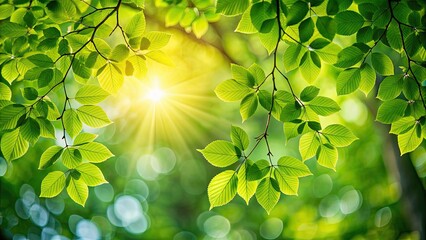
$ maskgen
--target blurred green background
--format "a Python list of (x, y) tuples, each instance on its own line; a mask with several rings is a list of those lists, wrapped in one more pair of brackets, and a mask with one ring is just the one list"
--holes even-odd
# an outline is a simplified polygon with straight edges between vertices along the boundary
[[(85, 129), (100, 134), (98, 140), (106, 144), (116, 156), (99, 165), (109, 183), (90, 189), (89, 198), (84, 208), (73, 202), (65, 193), (51, 199), (39, 198), (41, 180), (49, 172), (37, 170), (40, 155), (53, 141), (42, 139), (22, 158), (8, 165), (0, 156), (0, 225), (3, 236), (10, 239), (190, 239), (418, 239), (418, 233), (411, 231), (409, 225), (410, 216), (403, 202), (404, 197), (395, 165), (397, 161), (412, 162), (424, 187), (426, 174), (426, 157), (425, 144), (408, 157), (400, 158), (393, 137), (389, 135), (387, 127), (374, 121), (378, 102), (372, 93), (366, 97), (360, 93), (342, 97), (335, 97), (335, 77), (337, 73), (332, 67), (324, 68), (315, 84), (321, 88), (320, 95), (333, 96), (343, 109), (339, 113), (324, 119), (324, 123), (340, 122), (349, 127), (359, 139), (346, 150), (339, 153), (340, 158), (335, 172), (317, 165), (314, 158), (306, 161), (314, 175), (301, 179), (299, 196), (283, 196), (269, 216), (252, 198), (249, 206), (238, 196), (228, 205), (210, 210), (206, 191), (209, 180), (220, 170), (209, 165), (196, 150), (217, 139), (229, 139), (230, 124), (242, 126), (247, 130), (252, 139), (263, 131), (267, 113), (261, 111), (242, 125), (237, 103), (224, 103), (215, 97), (213, 90), (220, 81), (230, 78), (230, 61), (249, 67), (255, 61), (266, 69), (271, 69), (271, 61), (256, 37), (249, 37), (233, 32), (236, 25), (235, 19), (224, 18), (212, 26), (206, 36), (201, 40), (179, 28), (163, 28), (164, 9), (147, 8), (146, 13), (150, 31), (159, 29), (173, 34), (171, 42), (165, 50), (176, 64), (172, 67), (152, 63), (148, 65), (149, 73), (145, 79), (128, 79), (119, 94), (101, 104), (115, 123), (101, 130)], [(298, 138), (285, 143), (282, 123), (272, 122), (270, 141), (274, 156), (288, 155), (298, 157)], [(164, 98), (157, 102), (148, 99), (149, 89), (157, 86), (164, 91)], [(297, 72), (290, 72), (289, 76), (298, 93), (306, 84)], [(254, 153), (256, 159), (267, 156), (263, 145)], [(415, 171), (410, 176), (417, 180)]]

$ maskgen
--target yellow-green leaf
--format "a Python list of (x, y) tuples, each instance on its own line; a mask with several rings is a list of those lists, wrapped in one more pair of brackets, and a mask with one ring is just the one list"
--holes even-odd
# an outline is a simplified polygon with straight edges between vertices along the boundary
[(42, 154), (39, 165), (39, 169), (44, 169), (54, 164), (59, 157), (61, 156), (63, 149), (62, 147), (58, 146), (51, 146)]
[(241, 153), (239, 149), (230, 142), (222, 140), (217, 140), (207, 145), (205, 149), (199, 150), (202, 154), (206, 160), (214, 166), (219, 167), (226, 167), (234, 163), (240, 159)]
[(208, 189), (208, 196), (210, 204), (210, 209), (217, 206), (221, 206), (226, 204), (232, 200), (235, 196), (237, 192), (238, 178), (236, 172), (232, 170), (227, 170), (220, 173), (214, 177), (209, 184)]
[(88, 197), (88, 187), (85, 183), (82, 178), (78, 179), (75, 179), (71, 177), (67, 187), (67, 192), (71, 199), (78, 204), (84, 207), (86, 201)]
[(278, 202), (280, 197), (280, 190), (278, 182), (274, 179), (269, 177), (265, 177), (260, 183), (257, 189), (256, 194), (256, 198), (260, 205), (265, 209), (268, 214), (270, 214), (270, 212)]
[(81, 174), (80, 178), (89, 186), (97, 186), (107, 182), (104, 177), (102, 172), (98, 167), (94, 165), (89, 163), (84, 163), (86, 164), (82, 164), (75, 169)]
[(1, 151), (5, 159), (10, 162), (11, 161), (18, 158), (22, 157), (27, 151), (29, 146), (29, 143), (24, 139), (20, 133), (20, 128), (16, 128), (16, 129), (10, 132), (8, 132), (4, 133), (1, 139)]
[(250, 198), (255, 194), (258, 185), (258, 181), (249, 181), (248, 178), (248, 170), (249, 166), (253, 164), (250, 160), (247, 160), (240, 168), (238, 171), (238, 184), (237, 191), (239, 195), (240, 196), (244, 199), (248, 206)]
[(83, 158), (91, 162), (97, 163), (102, 162), (113, 156), (114, 156), (107, 147), (100, 143), (94, 142), (89, 142), (89, 143), (82, 145), (78, 148)]
[(98, 128), (103, 127), (110, 124), (111, 122), (110, 120), (106, 114), (101, 107), (94, 105), (85, 105), (80, 107), (76, 110), (79, 118), (82, 122), (91, 127)]
[(64, 173), (60, 171), (53, 171), (48, 174), (43, 180), (41, 184), (41, 192), (40, 197), (41, 197), (51, 198), (57, 196), (62, 191), (65, 186), (66, 182), (66, 178)]
[(284, 156), (279, 159), (277, 165), (278, 169), (284, 174), (288, 176), (301, 177), (312, 175), (312, 174), (309, 169), (304, 163), (297, 159), (293, 157), (288, 156)]
[(285, 174), (278, 168), (274, 170), (274, 174), (275, 178), (277, 181), (281, 192), (287, 195), (298, 195), (299, 181), (298, 177), (293, 176), (289, 176)]

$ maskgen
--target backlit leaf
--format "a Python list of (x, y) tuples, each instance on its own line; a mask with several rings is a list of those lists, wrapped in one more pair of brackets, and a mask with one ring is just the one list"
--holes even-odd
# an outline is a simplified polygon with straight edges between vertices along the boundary
[(248, 159), (240, 168), (238, 171), (238, 180), (237, 193), (244, 199), (248, 206), (250, 198), (255, 194), (258, 185), (258, 181), (249, 181), (247, 176), (248, 174), (248, 169), (252, 163), (250, 164)]
[(5, 159), (10, 162), (11, 161), (21, 157), (27, 152), (29, 146), (28, 142), (24, 139), (20, 133), (20, 128), (16, 128), (16, 129), (10, 132), (8, 132), (4, 133), (1, 139), (1, 151)]
[(60, 194), (64, 188), (66, 183), (66, 178), (64, 173), (60, 171), (55, 171), (48, 173), (48, 174), (43, 180), (41, 184), (41, 190), (40, 197), (52, 198)]
[(61, 155), (63, 150), (63, 148), (59, 146), (51, 146), (43, 153), (40, 159), (39, 168), (40, 169), (44, 169), (54, 164)]
[(201, 152), (205, 159), (214, 166), (219, 167), (226, 167), (238, 161), (241, 155), (241, 151), (230, 142), (221, 140), (217, 140), (209, 144), (203, 149), (197, 151)]
[(76, 170), (81, 174), (80, 178), (89, 186), (97, 186), (107, 182), (104, 177), (102, 171), (96, 166), (92, 164), (88, 163), (84, 163), (77, 167)]
[(80, 107), (76, 110), (79, 118), (82, 122), (91, 127), (99, 128), (111, 124), (111, 122), (106, 114), (101, 107), (94, 105), (85, 105)]
[(237, 192), (238, 184), (238, 180), (237, 173), (231, 170), (227, 170), (220, 173), (214, 177), (210, 182), (208, 188), (208, 196), (210, 204), (210, 209), (217, 206), (221, 206), (226, 204), (232, 200), (235, 196)]
[(249, 138), (246, 132), (241, 128), (236, 126), (232, 126), (231, 129), (231, 139), (233, 144), (239, 148), (239, 149), (244, 150), (249, 146)]
[(330, 142), (333, 146), (338, 147), (345, 147), (349, 145), (354, 141), (358, 139), (349, 129), (342, 125), (338, 124), (334, 124), (327, 126), (322, 132), (322, 133)]
[(88, 186), (87, 186), (82, 178), (78, 179), (73, 178), (71, 177), (67, 187), (67, 192), (71, 199), (78, 204), (84, 207), (86, 201), (88, 197)]
[(284, 174), (288, 176), (298, 177), (302, 177), (312, 175), (312, 174), (309, 169), (304, 163), (297, 159), (293, 157), (288, 156), (284, 156), (279, 159), (277, 165), (278, 169)]
[(280, 197), (280, 190), (278, 182), (275, 179), (268, 177), (262, 180), (259, 185), (256, 192), (256, 198), (259, 203), (266, 211), (268, 215), (278, 202)]

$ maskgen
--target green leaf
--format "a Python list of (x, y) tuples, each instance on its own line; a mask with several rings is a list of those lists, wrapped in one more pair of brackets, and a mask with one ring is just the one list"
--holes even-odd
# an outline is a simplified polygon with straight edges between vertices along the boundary
[(249, 0), (217, 0), (216, 7), (216, 11), (217, 13), (221, 13), (226, 16), (233, 16), (238, 15), (242, 13), (248, 8), (249, 4)]
[(26, 58), (28, 59), (28, 60), (37, 66), (47, 68), (53, 67), (54, 62), (53, 61), (50, 57), (44, 54), (34, 54), (36, 55), (32, 55)]
[(114, 156), (107, 147), (100, 143), (94, 142), (89, 142), (89, 143), (82, 145), (78, 148), (84, 160), (85, 159), (89, 161), (89, 162), (98, 163), (102, 162), (108, 159), (109, 158)]
[(80, 107), (76, 110), (79, 118), (82, 122), (91, 127), (98, 128), (106, 126), (112, 123), (106, 114), (101, 107), (94, 105), (85, 105)]
[(238, 161), (241, 155), (240, 150), (230, 142), (222, 140), (217, 140), (209, 144), (203, 149), (197, 151), (201, 152), (205, 159), (214, 166), (219, 167), (226, 167)]
[(309, 132), (307, 133), (302, 135), (299, 141), (299, 151), (301, 155), (303, 161), (309, 159), (314, 156), (320, 144), (320, 143), (316, 135), (316, 132)]
[(261, 181), (257, 189), (256, 194), (256, 198), (260, 205), (265, 209), (268, 214), (270, 214), (270, 212), (275, 206), (278, 202), (280, 197), (280, 190), (278, 182), (275, 179), (268, 177)]
[(396, 134), (396, 135), (405, 133), (409, 130), (415, 125), (416, 121), (416, 119), (412, 116), (407, 116), (409, 117), (404, 117), (392, 123), (391, 128), (389, 133)]
[(242, 99), (240, 107), (240, 112), (242, 119), (243, 123), (246, 120), (255, 113), (256, 110), (258, 105), (258, 98), (256, 93), (252, 93), (247, 95)]
[(134, 76), (141, 79), (144, 78), (147, 72), (146, 60), (143, 56), (137, 55), (135, 55), (128, 58), (128, 62), (131, 63), (133, 70), (133, 76)]
[(86, 201), (88, 197), (88, 187), (85, 183), (82, 178), (78, 179), (78, 180), (71, 177), (67, 187), (67, 192), (71, 199), (78, 204), (84, 207)]
[(126, 59), (129, 55), (130, 50), (129, 49), (126, 44), (119, 44), (115, 46), (110, 55), (109, 58), (114, 61), (119, 62), (120, 62)]
[(289, 176), (285, 174), (278, 168), (274, 170), (274, 176), (277, 182), (278, 182), (279, 188), (281, 192), (287, 195), (298, 195), (299, 181), (298, 177), (290, 176)]
[(294, 123), (290, 122), (286, 122), (285, 124), (284, 122), (284, 128), (283, 126), (284, 133), (286, 140), (287, 141), (288, 141), (293, 138), (299, 135), (298, 131), (297, 130), (299, 126), (299, 124)]
[(75, 98), (79, 103), (84, 104), (97, 104), (103, 101), (104, 99), (110, 95), (110, 94), (98, 86), (94, 85), (84, 85), (84, 86), (80, 88), (77, 92), (75, 96)]
[(321, 49), (330, 44), (331, 42), (329, 40), (322, 38), (318, 38), (316, 39), (309, 44), (309, 45), (311, 48), (316, 50)]
[(142, 50), (156, 50), (160, 49), (164, 47), (169, 43), (171, 36), (171, 34), (163, 32), (153, 31), (151, 31), (144, 36), (141, 41), (140, 48)]
[(12, 95), (11, 89), (5, 84), (1, 82), (0, 83), (0, 99), (3, 100), (10, 100)]
[(244, 164), (243, 163), (238, 171), (238, 180), (237, 193), (245, 200), (247, 205), (249, 204), (249, 201), (254, 194), (255, 194), (257, 186), (258, 186), (258, 181), (249, 181), (248, 178), (248, 169), (252, 163), (250, 165), (249, 161), (251, 160), (247, 160)]
[(305, 53), (301, 59), (300, 64), (300, 68), (299, 68), (304, 78), (308, 83), (313, 83), (311, 82), (315, 81), (319, 74), (321, 69), (321, 61), (317, 54), (313, 51), (309, 51)]
[(409, 104), (405, 101), (401, 99), (395, 99), (387, 101), (386, 101), (382, 103), (378, 110), (376, 120), (388, 124), (396, 121), (402, 118), (408, 105)]
[(118, 91), (121, 87), (124, 81), (124, 78), (122, 74), (120, 69), (115, 65), (111, 63), (107, 63), (107, 64), (102, 67), (102, 68), (97, 71), (101, 73), (98, 76), (98, 80), (101, 87), (110, 93), (117, 93)]
[(357, 33), (356, 36), (357, 42), (366, 43), (367, 43), (373, 40), (373, 31), (372, 27), (368, 26), (364, 26), (366, 27), (362, 27)]
[(66, 148), (65, 149), (62, 154), (62, 162), (67, 168), (72, 169), (76, 168), (78, 166), (82, 163), (82, 156), (79, 150), (74, 148), (68, 148), (70, 147)]
[(1, 139), (1, 151), (5, 159), (10, 162), (11, 161), (18, 158), (22, 157), (27, 151), (29, 146), (28, 142), (24, 139), (20, 133), (20, 128), (16, 128), (16, 129), (10, 132), (8, 132), (4, 133)]
[(333, 40), (337, 30), (337, 26), (335, 21), (331, 17), (327, 16), (322, 16), (324, 17), (318, 17), (316, 24), (317, 29), (322, 36), (330, 40)]
[(202, 14), (202, 15), (195, 19), (192, 24), (192, 30), (197, 38), (201, 38), (208, 30), (209, 24), (204, 14)]
[(4, 107), (0, 109), (0, 130), (13, 129), (17, 126), (18, 120), (26, 113), (26, 109), (23, 105), (17, 104), (12, 104)]
[(89, 186), (97, 186), (107, 182), (104, 177), (102, 172), (98, 167), (94, 165), (89, 163), (84, 163), (86, 164), (82, 164), (75, 169), (81, 174), (80, 178)]
[(235, 31), (238, 32), (242, 33), (249, 34), (257, 33), (258, 31), (252, 23), (251, 14), (251, 6), (248, 7), (244, 12), (241, 18)]
[(247, 134), (242, 128), (235, 126), (231, 126), (231, 137), (230, 135), (233, 144), (240, 149), (243, 150), (247, 149), (247, 148), (249, 145), (249, 139)]
[(299, 160), (293, 157), (287, 156), (283, 156), (285, 157), (281, 157), (278, 161), (277, 166), (281, 173), (288, 176), (298, 177), (302, 177), (312, 175), (312, 174), (307, 166)]
[(67, 109), (64, 113), (63, 117), (62, 121), (63, 120), (64, 127), (66, 131), (69, 135), (72, 138), (82, 131), (82, 123), (77, 113), (78, 112), (73, 109)]
[(155, 61), (165, 65), (172, 66), (174, 65), (172, 61), (169, 56), (162, 51), (157, 50), (153, 50), (145, 54), (145, 56), (150, 58)]
[(145, 17), (143, 12), (142, 11), (137, 14), (136, 14), (132, 17), (127, 25), (124, 30), (125, 30), (126, 35), (130, 38), (141, 36), (144, 33), (146, 25)]
[(299, 67), (300, 60), (302, 56), (301, 52), (302, 53), (304, 53), (302, 50), (302, 46), (299, 44), (293, 43), (289, 43), (289, 45), (287, 49), (285, 51), (283, 55), (284, 57), (283, 59), (284, 63), (284, 67), (287, 72), (291, 71)]
[(43, 153), (40, 159), (39, 168), (41, 170), (45, 169), (50, 166), (54, 164), (61, 155), (64, 148), (63, 148), (59, 146), (51, 146)]
[(216, 175), (210, 182), (208, 186), (208, 196), (210, 204), (210, 209), (211, 209), (217, 206), (221, 206), (226, 204), (232, 200), (235, 196), (237, 192), (238, 184), (238, 178), (236, 172), (232, 170), (226, 170)]
[(374, 52), (376, 53), (372, 53), (371, 57), (371, 61), (374, 69), (380, 74), (384, 76), (393, 75), (394, 73), (394, 66), (392, 60), (386, 55), (382, 53)]
[(345, 69), (344, 71), (340, 72), (339, 76), (337, 78), (336, 90), (338, 95), (345, 95), (353, 92), (357, 90), (360, 84), (361, 80), (361, 71), (358, 69)]
[(98, 136), (98, 135), (90, 133), (86, 133), (82, 132), (83, 133), (78, 134), (74, 140), (74, 145), (79, 145), (90, 142), (94, 141)]
[(0, 25), (0, 32), (1, 32), (3, 36), (12, 38), (14, 37), (18, 37), (23, 36), (27, 34), (27, 28), (19, 24), (13, 22), (3, 21)]
[(40, 135), (40, 126), (38, 122), (34, 119), (29, 117), (21, 127), (20, 132), (23, 138), (29, 142), (29, 143), (34, 144), (38, 139)]
[(3, 65), (1, 70), (1, 74), (4, 79), (10, 83), (12, 83), (19, 75), (19, 73), (17, 69), (17, 62), (16, 60), (12, 60), (10, 61), (9, 61)]
[(2, 20), (6, 19), (10, 17), (14, 10), (14, 6), (10, 4), (4, 4), (3, 2), (3, 5), (0, 5), (0, 20)]
[(364, 53), (358, 48), (354, 46), (349, 46), (338, 53), (338, 59), (334, 66), (341, 68), (348, 68), (353, 66), (362, 60), (364, 56)]
[(398, 135), (398, 144), (401, 154), (402, 155), (406, 153), (414, 151), (422, 142), (423, 140), (423, 136), (420, 124), (416, 123), (410, 130), (405, 133)]
[(353, 11), (347, 10), (348, 11), (338, 12), (334, 18), (335, 23), (336, 21), (337, 30), (337, 34), (344, 35), (351, 35), (355, 33), (363, 26), (364, 22), (364, 18), (358, 13)]
[(295, 25), (296, 24), (302, 21), (307, 14), (309, 10), (308, 4), (305, 2), (301, 1), (297, 1), (291, 6), (288, 12), (287, 19), (287, 26)]
[(245, 68), (241, 66), (235, 64), (231, 64), (231, 68), (232, 74), (233, 79), (239, 83), (240, 83), (247, 86), (252, 87), (254, 86), (256, 81), (253, 75)]
[(299, 36), (300, 40), (302, 43), (308, 41), (313, 35), (315, 26), (313, 21), (312, 18), (307, 18), (300, 23), (298, 28), (299, 30)]
[(301, 114), (301, 108), (298, 102), (294, 101), (293, 103), (290, 103), (284, 106), (281, 112), (280, 119), (281, 121), (286, 122), (292, 121), (299, 118)]
[(394, 99), (399, 96), (403, 87), (403, 77), (402, 73), (397, 75), (389, 76), (384, 79), (380, 84), (377, 96), (380, 100), (385, 101), (389, 100)]
[[(260, 31), (261, 31), (259, 35), (258, 35), (261, 42), (267, 51), (269, 55), (274, 51), (277, 44), (278, 39), (279, 31), (278, 25), (275, 19), (270, 19), (266, 21), (265, 21)], [(267, 28), (264, 28), (266, 24)], [(269, 28), (270, 25), (270, 30)]]
[(338, 158), (338, 153), (336, 148), (329, 144), (324, 144), (319, 147), (317, 153), (316, 151), (317, 162), (322, 166), (335, 170), (336, 165)]
[(252, 89), (247, 86), (240, 83), (232, 79), (224, 81), (217, 86), (215, 90), (216, 95), (223, 101), (227, 102), (236, 101), (240, 100), (253, 91)]
[(340, 109), (339, 105), (333, 100), (330, 98), (321, 96), (317, 96), (306, 106), (308, 106), (316, 113), (322, 116), (327, 116), (339, 111)]
[(314, 99), (318, 94), (320, 89), (314, 86), (307, 86), (307, 87), (303, 89), (300, 95), (301, 100), (305, 102), (308, 102)]
[(374, 88), (376, 80), (376, 74), (374, 70), (369, 64), (365, 63), (361, 66), (360, 70), (361, 72), (361, 79), (359, 87), (360, 90), (366, 95)]
[(64, 173), (60, 171), (55, 171), (48, 173), (48, 174), (43, 180), (41, 184), (41, 190), (40, 197), (52, 198), (60, 194), (64, 188), (66, 183), (66, 178)]
[(266, 160), (262, 159), (257, 161), (247, 169), (248, 173), (247, 174), (247, 179), (250, 181), (258, 180), (261, 179), (266, 176), (269, 172), (271, 167), (269, 162)]
[(33, 100), (37, 99), (38, 95), (38, 91), (34, 88), (30, 87), (26, 87), (22, 90), (24, 98), (28, 100)]
[(322, 132), (322, 133), (334, 147), (344, 147), (348, 146), (354, 141), (358, 139), (351, 131), (344, 126), (339, 124), (334, 124), (327, 126)]
[(169, 9), (166, 15), (165, 22), (166, 27), (174, 26), (174, 25), (178, 24), (181, 19), (182, 19), (184, 11), (184, 9), (185, 8), (176, 6)]
[(398, 51), (402, 49), (402, 45), (401, 36), (398, 23), (394, 20), (389, 24), (387, 31), (386, 32), (386, 38), (390, 46), (394, 49)]
[(61, 35), (60, 30), (58, 28), (54, 27), (48, 27), (50, 28), (43, 29), (43, 35), (47, 38), (59, 38)]
[(271, 109), (272, 97), (272, 93), (266, 90), (260, 90), (257, 92), (258, 96), (260, 105), (266, 110), (268, 111)]
[(37, 117), (36, 120), (38, 122), (40, 129), (40, 136), (43, 137), (47, 138), (56, 139), (55, 132), (55, 130), (52, 123), (48, 120), (42, 117)]

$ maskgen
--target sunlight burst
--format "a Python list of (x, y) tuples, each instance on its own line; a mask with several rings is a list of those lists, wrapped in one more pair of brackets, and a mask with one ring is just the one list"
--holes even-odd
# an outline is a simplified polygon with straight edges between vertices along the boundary
[(165, 91), (160, 88), (156, 86), (156, 87), (153, 88), (149, 90), (147, 94), (147, 98), (153, 102), (156, 103), (160, 102), (165, 96)]

